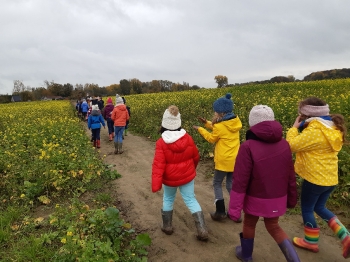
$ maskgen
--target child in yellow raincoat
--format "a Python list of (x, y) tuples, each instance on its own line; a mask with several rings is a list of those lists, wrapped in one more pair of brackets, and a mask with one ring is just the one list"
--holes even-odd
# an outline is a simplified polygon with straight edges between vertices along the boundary
[[(217, 221), (225, 219), (227, 217), (225, 209), (225, 205), (222, 187), (223, 180), (226, 178), (226, 188), (229, 194), (232, 187), (232, 181), (234, 168), (236, 157), (238, 153), (240, 142), (239, 132), (242, 128), (242, 124), (238, 116), (233, 113), (233, 102), (231, 99), (231, 94), (228, 92), (225, 96), (218, 99), (213, 103), (214, 115), (212, 121), (208, 121), (200, 116), (199, 119), (205, 126), (205, 127), (192, 126), (210, 143), (215, 143), (214, 157), (215, 167), (213, 182), (216, 210), (214, 213), (210, 213), (212, 219)], [(207, 131), (205, 128), (212, 130), (212, 132)], [(236, 222), (242, 222), (239, 218)]]
[(346, 258), (350, 257), (350, 239), (349, 232), (334, 214), (329, 210), (325, 206), (328, 199), (338, 182), (338, 152), (340, 151), (345, 140), (346, 133), (346, 129), (343, 116), (338, 114), (330, 114), (329, 106), (326, 102), (316, 97), (309, 97), (299, 103), (299, 116), (297, 117), (293, 126), (287, 133), (286, 139), (289, 143), (293, 153), (296, 153), (295, 170), (298, 175), (304, 179), (302, 184), (301, 199), (301, 205), (304, 228), (304, 238), (293, 237), (293, 244), (299, 247), (315, 252), (319, 252), (318, 242), (320, 229), (317, 224), (315, 219), (314, 212), (321, 217), (341, 240), (343, 248), (343, 257)]

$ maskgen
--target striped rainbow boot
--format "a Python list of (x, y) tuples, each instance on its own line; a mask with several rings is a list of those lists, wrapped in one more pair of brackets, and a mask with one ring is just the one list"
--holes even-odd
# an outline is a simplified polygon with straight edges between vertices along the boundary
[(349, 258), (350, 256), (350, 238), (348, 230), (345, 227), (339, 220), (335, 215), (334, 217), (329, 220), (328, 224), (329, 226), (341, 241), (343, 248), (343, 257), (345, 258)]
[(304, 238), (300, 238), (296, 237), (293, 238), (293, 244), (298, 247), (309, 250), (316, 253), (319, 251), (318, 243), (319, 237), (320, 228), (312, 228), (305, 226), (304, 227), (304, 234), (305, 234)]

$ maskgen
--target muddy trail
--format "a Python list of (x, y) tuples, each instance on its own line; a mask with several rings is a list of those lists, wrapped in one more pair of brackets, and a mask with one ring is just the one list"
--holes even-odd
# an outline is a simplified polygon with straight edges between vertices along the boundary
[[(213, 165), (212, 161), (200, 161), (197, 170), (197, 176), (195, 180), (195, 191), (197, 199), (203, 210), (209, 233), (209, 240), (205, 242), (198, 241), (195, 236), (196, 232), (195, 224), (189, 211), (185, 205), (179, 192), (177, 194), (174, 206), (173, 222), (174, 232), (171, 236), (165, 235), (161, 230), (162, 191), (155, 193), (151, 192), (151, 172), (155, 143), (145, 138), (128, 133), (123, 142), (124, 153), (115, 155), (113, 142), (109, 142), (107, 129), (101, 128), (101, 147), (98, 151), (101, 157), (105, 155), (104, 162), (109, 165), (115, 165), (114, 168), (123, 176), (107, 185), (107, 189), (113, 196), (125, 220), (130, 223), (139, 232), (148, 232), (153, 242), (148, 249), (150, 262), (200, 261), (204, 262), (239, 261), (235, 256), (234, 247), (240, 244), (238, 233), (242, 231), (242, 224), (238, 224), (228, 219), (222, 222), (213, 221), (208, 213), (215, 210), (213, 195), (212, 180)], [(321, 228), (319, 245), (320, 249), (319, 254), (300, 249), (296, 249), (301, 261), (306, 262), (318, 261), (333, 262), (343, 261), (341, 244), (330, 229), (324, 224)], [(271, 262), (286, 261), (278, 246), (267, 232), (261, 218), (257, 225), (253, 256), (254, 262), (266, 261)], [(286, 215), (280, 218), (280, 224), (290, 238), (294, 236), (303, 236), (303, 228), (301, 215)], [(230, 197), (224, 187), (226, 208)], [(86, 127), (86, 133), (90, 138), (90, 132)]]

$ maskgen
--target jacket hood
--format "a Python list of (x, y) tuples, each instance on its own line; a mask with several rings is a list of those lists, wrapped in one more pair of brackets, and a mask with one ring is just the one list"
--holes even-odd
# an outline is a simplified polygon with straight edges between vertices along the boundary
[(218, 123), (219, 125), (219, 123), (223, 125), (231, 132), (235, 132), (239, 131), (242, 127), (242, 124), (239, 118), (238, 117), (234, 117), (236, 118), (233, 118), (229, 120), (225, 120)]
[(96, 116), (100, 115), (101, 114), (100, 110), (92, 110), (91, 113), (91, 115)]
[(281, 140), (283, 136), (283, 129), (281, 125), (278, 121), (263, 121), (251, 127), (250, 129), (256, 136), (259, 140), (269, 143), (273, 143), (277, 142)]
[(114, 107), (116, 108), (120, 111), (126, 111), (127, 110), (125, 105), (123, 104), (118, 104)]
[(332, 121), (328, 121), (317, 117), (308, 119), (310, 122), (307, 128), (315, 128), (320, 129), (326, 139), (334, 151), (340, 151), (342, 147), (343, 143), (342, 132), (339, 130), (335, 129), (335, 125)]
[(179, 130), (181, 131), (168, 131), (170, 130), (165, 131), (162, 133), (162, 137), (165, 143), (168, 144), (168, 145), (173, 152), (183, 152), (188, 147), (188, 143), (187, 139), (180, 139), (182, 138), (186, 135), (186, 131), (183, 129)]

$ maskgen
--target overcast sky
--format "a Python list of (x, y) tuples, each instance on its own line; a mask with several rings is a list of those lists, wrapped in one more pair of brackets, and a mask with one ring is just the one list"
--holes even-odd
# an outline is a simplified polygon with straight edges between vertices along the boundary
[(315, 71), (345, 68), (350, 68), (350, 0), (312, 0), (239, 0), (85, 0), (0, 0), (0, 94), (12, 93), (14, 80), (21, 80), (25, 86), (37, 87), (44, 86), (44, 80), (52, 81), (62, 84), (68, 83), (77, 84), (93, 83), (103, 86), (118, 83), (122, 79), (136, 78), (143, 82), (155, 80), (168, 80), (178, 84), (184, 82), (202, 87), (217, 87), (214, 79), (215, 75), (226, 75), (230, 84), (270, 79), (275, 76), (283, 76), (294, 75), (298, 80)]

